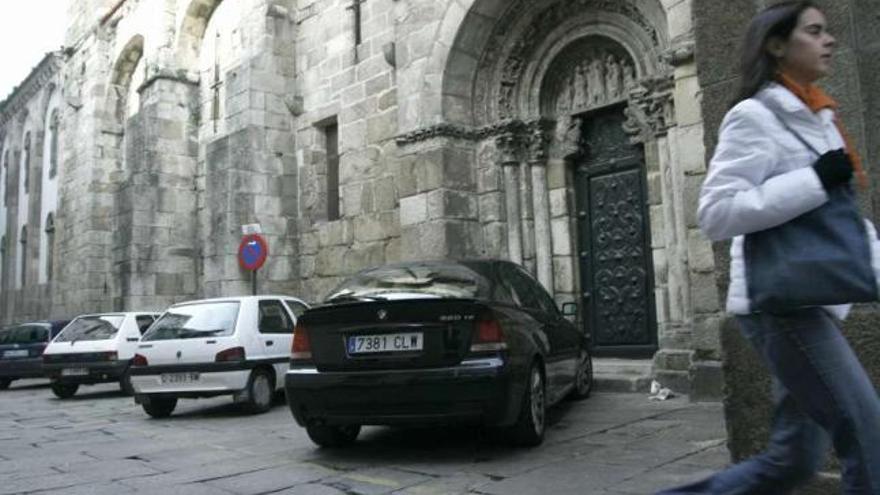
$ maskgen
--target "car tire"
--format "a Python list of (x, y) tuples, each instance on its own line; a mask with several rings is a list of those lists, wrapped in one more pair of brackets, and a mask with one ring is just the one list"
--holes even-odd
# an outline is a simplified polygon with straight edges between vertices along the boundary
[(525, 390), (519, 415), (517, 421), (511, 429), (511, 438), (516, 445), (527, 447), (536, 446), (542, 443), (546, 427), (546, 393), (544, 375), (538, 362), (533, 362), (529, 370), (527, 386)]
[(177, 402), (177, 398), (162, 398), (150, 397), (142, 403), (143, 410), (150, 416), (157, 419), (169, 417), (175, 409)]
[(583, 349), (580, 356), (576, 373), (574, 386), (569, 394), (568, 398), (572, 400), (582, 400), (588, 398), (592, 391), (594, 385), (592, 359), (588, 350)]
[(331, 426), (325, 425), (311, 424), (306, 427), (308, 435), (312, 441), (320, 447), (329, 448), (336, 448), (343, 447), (353, 444), (360, 432), (361, 425), (353, 425)]
[(120, 390), (124, 395), (129, 396), (134, 395), (134, 390), (131, 381), (130, 368), (127, 368), (119, 380), (119, 384)]
[(79, 388), (79, 384), (52, 383), (50, 386), (53, 393), (60, 399), (68, 399), (74, 396)]
[(4, 379), (0, 379), (0, 390), (5, 390), (9, 388), (11, 384), (12, 380), (13, 379), (6, 378), (2, 378)]
[(245, 406), (248, 411), (253, 414), (265, 413), (271, 409), (274, 399), (274, 384), (271, 375), (266, 370), (260, 369), (255, 369), (251, 374), (248, 384), (248, 395), (249, 399)]

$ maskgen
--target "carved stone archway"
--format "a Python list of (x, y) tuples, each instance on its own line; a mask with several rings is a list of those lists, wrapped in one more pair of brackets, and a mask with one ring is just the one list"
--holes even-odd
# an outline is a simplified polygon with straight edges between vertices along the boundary
[[(437, 43), (439, 61), (434, 53), (427, 59), (425, 78), (429, 79), (445, 56), (439, 96), (427, 91), (414, 105), (422, 110), (420, 120), (434, 123), (398, 137), (404, 156), (435, 148), (468, 150), (477, 179), (474, 189), (466, 191), (480, 204), (481, 254), (508, 258), (527, 266), (561, 302), (578, 298), (581, 284), (572, 274), (577, 272), (575, 214), (572, 210), (573, 170), (570, 159), (578, 157), (581, 140), (578, 115), (609, 108), (619, 108), (625, 118), (617, 119), (631, 143), (644, 147), (644, 166), (651, 214), (661, 231), (675, 228), (666, 211), (672, 208), (675, 192), (668, 178), (670, 155), (667, 133), (675, 124), (672, 109), (673, 69), (666, 11), (660, 1), (568, 0), (493, 2), (479, 0), (451, 5), (446, 17), (463, 19), (453, 43)], [(410, 122), (409, 100), (401, 103), (402, 128), (407, 130)], [(663, 241), (648, 247), (656, 252), (665, 248)], [(439, 114), (431, 112), (436, 103), (439, 98)], [(669, 270), (669, 266), (658, 266), (659, 271)]]
[[(592, 278), (586, 278), (582, 269), (584, 258), (577, 214), (571, 202), (583, 191), (576, 191), (575, 170), (579, 160), (594, 143), (584, 142), (581, 125), (584, 116), (616, 111), (621, 116), (611, 120), (624, 141), (638, 147), (637, 162), (628, 162), (635, 181), (620, 183), (637, 189), (631, 203), (641, 211), (637, 228), (643, 241), (639, 263), (646, 263), (638, 272), (646, 274), (639, 291), (646, 329), (639, 338), (639, 355), (654, 353), (657, 343), (650, 227), (646, 197), (664, 197), (658, 181), (648, 181), (648, 175), (656, 176), (668, 160), (664, 158), (666, 129), (673, 125), (671, 68), (659, 57), (668, 47), (664, 32), (639, 9), (629, 2), (581, 1), (559, 1), (540, 9), (509, 10), (482, 55), (473, 96), (473, 118), (486, 129), (507, 128), (495, 142), (497, 160), (494, 165), (501, 170), (506, 224), (507, 257), (531, 269), (542, 283), (561, 300), (587, 301)], [(642, 148), (664, 151), (644, 154)], [(493, 166), (478, 163), (477, 167)]]

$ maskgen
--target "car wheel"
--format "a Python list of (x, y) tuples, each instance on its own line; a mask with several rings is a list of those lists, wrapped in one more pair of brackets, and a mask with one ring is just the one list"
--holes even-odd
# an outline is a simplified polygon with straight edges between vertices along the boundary
[(165, 418), (171, 415), (175, 408), (177, 403), (177, 398), (159, 398), (151, 397), (141, 404), (144, 410), (149, 416), (156, 418)]
[(325, 425), (310, 424), (306, 429), (309, 437), (313, 442), (319, 446), (329, 448), (335, 448), (348, 446), (354, 442), (359, 434), (361, 427), (360, 425), (329, 426)]
[(134, 390), (131, 382), (130, 367), (124, 373), (120, 379), (119, 384), (120, 389), (123, 394), (129, 396), (134, 395)]
[(6, 378), (2, 378), (4, 379), (0, 379), (0, 390), (5, 390), (9, 388), (12, 381), (13, 380)]
[(74, 384), (52, 383), (51, 388), (52, 392), (60, 399), (67, 399), (73, 397), (76, 393), (79, 387), (79, 384)]
[(518, 419), (512, 429), (512, 439), (518, 446), (535, 446), (540, 444), (543, 440), (545, 430), (546, 412), (546, 402), (544, 376), (538, 363), (534, 362), (530, 368), (528, 384), (524, 395)]
[(260, 369), (256, 369), (252, 372), (248, 387), (249, 402), (245, 405), (248, 411), (255, 414), (267, 412), (272, 407), (274, 396), (274, 385), (270, 374), (264, 370)]
[(580, 400), (588, 398), (592, 391), (594, 382), (593, 377), (593, 369), (591, 356), (587, 350), (583, 348), (578, 364), (575, 379), (574, 387), (570, 393), (569, 398), (575, 400)]

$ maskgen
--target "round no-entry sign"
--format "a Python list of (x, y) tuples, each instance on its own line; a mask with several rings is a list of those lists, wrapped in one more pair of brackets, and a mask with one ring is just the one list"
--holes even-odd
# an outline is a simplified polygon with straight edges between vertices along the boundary
[(268, 254), (268, 245), (265, 239), (260, 234), (250, 234), (243, 237), (238, 250), (238, 259), (240, 266), (244, 269), (254, 271), (259, 269), (264, 263)]

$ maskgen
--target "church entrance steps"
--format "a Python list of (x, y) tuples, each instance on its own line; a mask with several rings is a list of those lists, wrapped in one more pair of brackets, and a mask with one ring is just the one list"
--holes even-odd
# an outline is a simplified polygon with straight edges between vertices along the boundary
[(652, 359), (632, 359), (606, 358), (593, 358), (595, 386), (597, 391), (606, 392), (649, 392), (652, 379)]

